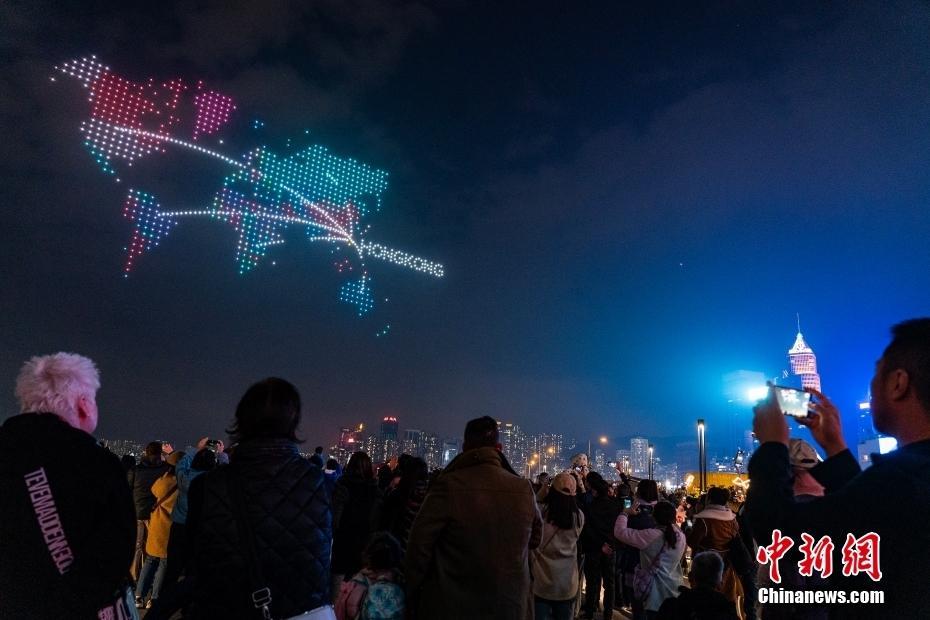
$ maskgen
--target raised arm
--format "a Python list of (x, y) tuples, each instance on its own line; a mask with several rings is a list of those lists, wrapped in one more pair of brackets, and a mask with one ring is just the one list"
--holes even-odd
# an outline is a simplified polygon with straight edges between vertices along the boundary
[(626, 513), (621, 513), (616, 520), (614, 527), (614, 536), (621, 542), (629, 545), (638, 549), (642, 549), (655, 540), (662, 533), (658, 530), (652, 529), (637, 530), (628, 528), (628, 517)]

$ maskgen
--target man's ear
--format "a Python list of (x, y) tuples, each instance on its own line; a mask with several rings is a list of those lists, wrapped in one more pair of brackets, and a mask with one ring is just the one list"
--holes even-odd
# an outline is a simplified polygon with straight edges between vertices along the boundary
[(906, 397), (910, 386), (909, 376), (906, 370), (900, 369), (894, 369), (886, 379), (886, 386), (889, 391), (889, 398), (892, 400), (900, 400)]
[(77, 412), (79, 420), (87, 419), (88, 415), (88, 404), (86, 396), (83, 395), (78, 397), (75, 408)]

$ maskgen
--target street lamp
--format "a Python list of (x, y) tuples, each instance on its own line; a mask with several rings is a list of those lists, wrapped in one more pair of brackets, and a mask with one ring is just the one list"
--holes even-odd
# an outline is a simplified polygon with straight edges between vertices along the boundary
[(707, 482), (706, 459), (705, 430), (705, 424), (704, 419), (697, 419), (698, 440), (699, 462), (699, 490), (701, 494), (706, 490)]

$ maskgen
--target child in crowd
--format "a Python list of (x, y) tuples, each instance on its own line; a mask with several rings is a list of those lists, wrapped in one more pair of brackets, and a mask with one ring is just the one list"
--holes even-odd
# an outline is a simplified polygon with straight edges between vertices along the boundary
[(403, 552), (399, 543), (393, 536), (385, 532), (379, 532), (374, 534), (363, 552), (363, 568), (351, 580), (344, 582), (336, 598), (335, 609), (337, 620), (403, 620), (405, 605), (404, 591), (400, 573), (403, 557)]

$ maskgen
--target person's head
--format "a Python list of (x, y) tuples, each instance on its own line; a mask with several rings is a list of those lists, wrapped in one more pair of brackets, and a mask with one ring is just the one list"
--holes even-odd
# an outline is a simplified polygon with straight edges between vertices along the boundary
[(577, 515), (579, 511), (576, 498), (577, 490), (577, 483), (575, 477), (568, 473), (560, 473), (553, 478), (549, 491), (544, 501), (546, 505), (545, 516), (546, 521), (553, 524), (560, 529), (573, 529), (576, 523)]
[(675, 506), (668, 502), (663, 500), (658, 502), (653, 509), (653, 517), (657, 526), (664, 531), (663, 534), (666, 544), (670, 547), (675, 547), (677, 542), (676, 526), (676, 515), (677, 511)]
[(823, 461), (814, 448), (807, 442), (798, 438), (791, 438), (789, 444), (789, 462), (794, 473), (793, 491), (795, 496), (824, 496), (824, 488), (813, 476), (809, 471)]
[(370, 480), (374, 479), (374, 474), (371, 459), (367, 453), (362, 451), (359, 451), (352, 454), (344, 471), (344, 475), (351, 477), (356, 477), (366, 480)]
[(331, 458), (326, 461), (325, 468), (328, 471), (337, 471), (339, 467), (339, 462), (335, 459)]
[(192, 461), (191, 468), (198, 471), (209, 471), (215, 468), (217, 464), (217, 460), (215, 452), (206, 448), (202, 448), (195, 455)]
[(182, 451), (177, 450), (172, 452), (166, 456), (165, 461), (173, 470), (184, 456), (186, 454)]
[(131, 454), (126, 454), (121, 457), (121, 464), (126, 472), (132, 469), (136, 466), (136, 458)]
[(405, 461), (401, 467), (401, 476), (405, 483), (413, 483), (420, 481), (427, 480), (429, 471), (428, 465), (425, 460), (419, 457), (411, 457)]
[(550, 476), (548, 472), (542, 472), (537, 475), (536, 480), (537, 484), (538, 484), (542, 487), (548, 485), (550, 480)]
[(724, 487), (711, 487), (707, 493), (707, 505), (727, 506), (730, 499), (730, 491)]
[(658, 501), (658, 489), (656, 481), (645, 479), (647, 480), (642, 480), (637, 484), (636, 495), (642, 502), (653, 502)]
[(594, 492), (597, 497), (607, 497), (609, 494), (609, 485), (606, 480), (604, 480), (602, 476), (596, 472), (590, 472), (586, 478), (586, 486)]
[(21, 412), (48, 413), (54, 414), (73, 427), (91, 434), (97, 428), (98, 412), (96, 401), (96, 393), (100, 386), (99, 373), (91, 359), (75, 354), (61, 352), (56, 354), (33, 357), (22, 366), (16, 381), (15, 394), (19, 402)]
[(898, 438), (904, 443), (925, 437), (930, 430), (930, 318), (920, 318), (899, 323), (892, 328), (892, 340), (877, 363), (874, 375), (870, 385), (872, 418), (876, 430)]
[(623, 498), (632, 497), (632, 492), (631, 488), (629, 484), (624, 482), (618, 485), (616, 491), (617, 497)]
[(571, 462), (572, 468), (585, 469), (588, 467), (588, 463), (589, 461), (587, 453), (579, 453), (571, 456)]
[(362, 563), (365, 568), (376, 571), (392, 570), (399, 569), (403, 560), (403, 549), (395, 537), (386, 532), (377, 532), (371, 536), (362, 554)]
[(287, 439), (297, 443), (296, 430), (301, 420), (301, 405), (299, 393), (291, 383), (279, 378), (268, 378), (251, 386), (242, 397), (237, 407), (233, 426), (228, 431), (234, 442), (239, 442), (257, 438), (270, 438)]
[(695, 555), (692, 560), (690, 571), (690, 578), (693, 584), (696, 589), (717, 589), (723, 581), (724, 563), (720, 555), (714, 551), (704, 551)]
[(316, 446), (314, 450), (314, 454), (322, 456), (324, 449), (322, 446)]
[(144, 447), (143, 457), (147, 462), (154, 461), (162, 461), (164, 448), (162, 441), (151, 441)]
[(498, 426), (496, 420), (488, 416), (484, 416), (469, 421), (465, 428), (463, 444), (462, 448), (463, 452), (485, 447), (493, 447), (499, 450), (501, 449), (498, 436)]

